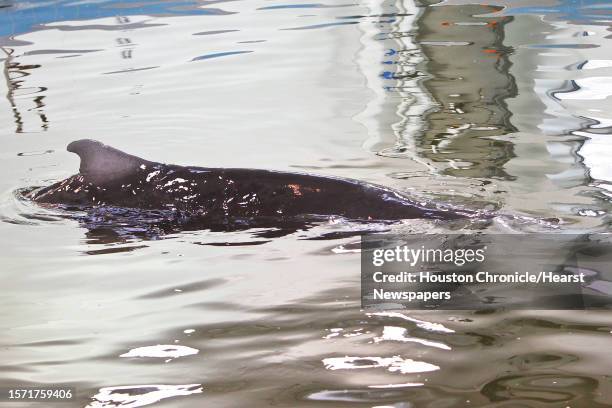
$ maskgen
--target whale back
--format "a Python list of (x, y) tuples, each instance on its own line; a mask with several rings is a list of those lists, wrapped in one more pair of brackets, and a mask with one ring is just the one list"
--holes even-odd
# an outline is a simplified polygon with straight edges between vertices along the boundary
[(87, 182), (97, 185), (103, 185), (113, 183), (137, 173), (139, 169), (143, 169), (156, 163), (145, 160), (136, 156), (131, 155), (97, 141), (88, 139), (83, 139), (72, 142), (67, 146), (67, 150), (77, 154), (80, 158), (80, 163), (79, 172)]
[(135, 209), (158, 211), (172, 209), (191, 216), (205, 216), (212, 219), (270, 217), (338, 216), (350, 219), (369, 220), (394, 220), (419, 218), (442, 219), (466, 218), (469, 213), (427, 207), (420, 205), (401, 193), (392, 189), (355, 180), (308, 174), (249, 169), (188, 167), (148, 161), (121, 151), (94, 140), (83, 139), (70, 143), (66, 149), (80, 156), (80, 173), (46, 187), (29, 192), (27, 197), (40, 203)]

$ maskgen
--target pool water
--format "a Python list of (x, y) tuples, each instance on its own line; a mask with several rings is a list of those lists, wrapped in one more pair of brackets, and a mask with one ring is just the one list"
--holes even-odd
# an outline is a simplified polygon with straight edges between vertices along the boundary
[[(612, 5), (596, 0), (443, 2), (325, 0), (321, 3), (272, 0), (234, 1), (130, 1), (98, 0), (20, 1), (0, 0), (0, 96), (0, 171), (0, 241), (4, 290), (0, 298), (0, 382), (3, 386), (73, 384), (77, 394), (70, 407), (204, 406), (363, 407), (605, 407), (612, 401), (611, 375), (612, 316), (600, 311), (395, 312), (368, 314), (359, 309), (359, 233), (362, 229), (399, 232), (588, 233), (608, 232), (612, 192), (612, 70), (610, 28)], [(19, 189), (45, 185), (78, 172), (78, 157), (64, 150), (69, 141), (92, 138), (149, 160), (186, 165), (275, 169), (351, 178), (395, 188), (426, 204), (439, 204), (497, 214), (491, 221), (462, 223), (422, 220), (368, 226), (335, 218), (306, 228), (283, 225), (236, 230), (208, 229), (143, 236), (125, 225), (96, 226), (19, 199)]]

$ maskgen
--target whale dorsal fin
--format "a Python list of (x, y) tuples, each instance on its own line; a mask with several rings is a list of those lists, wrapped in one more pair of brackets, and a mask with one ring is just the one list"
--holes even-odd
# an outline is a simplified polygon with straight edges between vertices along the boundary
[(87, 182), (99, 185), (113, 182), (137, 173), (139, 169), (145, 168), (156, 164), (140, 158), (126, 153), (95, 140), (87, 139), (83, 139), (71, 142), (67, 147), (67, 150), (77, 154), (81, 159), (79, 171), (84, 177)]

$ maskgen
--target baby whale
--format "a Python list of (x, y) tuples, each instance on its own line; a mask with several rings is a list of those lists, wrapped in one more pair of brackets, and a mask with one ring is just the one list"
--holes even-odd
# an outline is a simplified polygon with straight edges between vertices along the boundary
[(470, 217), (468, 212), (423, 207), (396, 190), (355, 180), (299, 173), (252, 169), (192, 167), (158, 163), (139, 158), (93, 140), (84, 139), (71, 142), (66, 150), (77, 154), (81, 159), (79, 173), (59, 182), (27, 193), (26, 197), (38, 203), (54, 204), (87, 208), (108, 206), (142, 210), (168, 210), (191, 216), (216, 219), (237, 218), (314, 216), (337, 216), (355, 220), (395, 220), (421, 218), (449, 220)]

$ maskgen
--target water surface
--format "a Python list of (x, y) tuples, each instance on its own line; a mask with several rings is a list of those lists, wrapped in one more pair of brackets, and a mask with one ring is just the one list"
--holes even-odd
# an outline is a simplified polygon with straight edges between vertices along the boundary
[(435, 312), (367, 314), (359, 309), (358, 225), (334, 219), (308, 228), (285, 226), (231, 231), (202, 230), (144, 236), (123, 228), (97, 228), (16, 199), (16, 190), (48, 183), (76, 173), (78, 158), (64, 150), (70, 141), (87, 136), (154, 161), (215, 167), (247, 167), (299, 171), (354, 178), (400, 189), (418, 200), (500, 213), (492, 222), (461, 224), (411, 220), (398, 225), (376, 225), (369, 228), (399, 232), (608, 232), (612, 176), (609, 158), (612, 119), (609, 3), (597, 1), (486, 2), (448, 1), (441, 3), (324, 1), (81, 1), (48, 2), (0, 1), (1, 88), (0, 235), (4, 289), (0, 302), (2, 383), (8, 385), (72, 383), (77, 387), (77, 399), (65, 406), (97, 407), (158, 405), (170, 407), (215, 406), (329, 406), (458, 407), (463, 406), (600, 407), (612, 401), (610, 380), (612, 317), (602, 312), (529, 312), (463, 313)]

